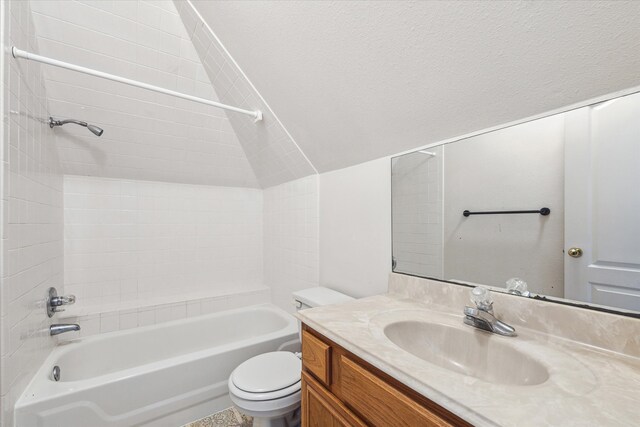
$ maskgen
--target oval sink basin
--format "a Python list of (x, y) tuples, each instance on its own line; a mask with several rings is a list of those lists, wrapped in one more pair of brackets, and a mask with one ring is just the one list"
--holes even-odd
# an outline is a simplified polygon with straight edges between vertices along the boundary
[(544, 365), (508, 344), (504, 340), (518, 338), (505, 338), (474, 330), (418, 321), (401, 321), (387, 325), (384, 329), (384, 333), (395, 345), (421, 359), (443, 368), (491, 383), (506, 385), (534, 385), (544, 383), (550, 376)]

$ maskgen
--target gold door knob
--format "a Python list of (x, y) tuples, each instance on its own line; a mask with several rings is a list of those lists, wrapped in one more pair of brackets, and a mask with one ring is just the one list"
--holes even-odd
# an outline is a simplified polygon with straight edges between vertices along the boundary
[(573, 247), (568, 250), (568, 255), (572, 257), (577, 258), (581, 257), (583, 254), (583, 250), (580, 248)]

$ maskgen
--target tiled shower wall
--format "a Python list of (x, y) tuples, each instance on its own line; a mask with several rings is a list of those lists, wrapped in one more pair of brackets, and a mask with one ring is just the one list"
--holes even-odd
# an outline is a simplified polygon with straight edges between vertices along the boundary
[[(254, 173), (224, 111), (213, 107), (100, 78), (53, 67), (46, 67), (46, 84), (51, 114), (58, 118), (74, 117), (102, 127), (106, 131), (99, 139), (81, 127), (67, 126), (54, 129), (64, 174), (221, 186), (260, 187)], [(80, 0), (76, 1), (31, 1), (40, 51), (42, 55), (207, 99), (219, 100), (173, 3), (168, 0), (141, 0), (109, 1)], [(242, 119), (253, 125), (251, 118), (241, 115)]]
[(1, 363), (0, 375), (2, 407), (0, 425), (13, 426), (13, 408), (16, 400), (56, 342), (48, 334), (49, 320), (41, 303), (51, 285), (61, 288), (63, 272), (63, 209), (62, 180), (52, 132), (46, 124), (47, 110), (43, 76), (39, 64), (13, 60), (5, 46), (15, 45), (38, 53), (28, 1), (9, 1), (0, 3), (2, 36), (2, 148), (2, 282), (0, 287)]
[[(209, 297), (254, 290), (262, 288), (262, 191), (257, 189), (206, 186), (74, 176), (64, 176), (65, 241), (65, 291), (76, 295), (78, 301), (73, 311), (77, 314), (102, 311), (109, 307), (134, 308), (153, 303)], [(82, 307), (89, 307), (90, 311), (82, 312)]]
[(435, 147), (430, 149), (398, 157), (392, 159), (393, 166), (392, 175), (392, 191), (393, 255), (397, 264), (395, 271), (436, 278), (443, 277), (443, 223), (442, 219), (443, 199), (443, 147)]
[[(0, 381), (1, 403), (0, 425), (13, 425), (13, 405), (56, 342), (48, 334), (49, 323), (41, 304), (49, 286), (56, 286), (60, 292), (77, 294), (78, 303), (54, 318), (55, 322), (78, 320), (86, 334), (146, 325), (270, 300), (268, 295), (281, 307), (291, 309), (290, 294), (294, 290), (318, 285), (318, 179), (315, 175), (265, 189), (216, 187), (75, 176), (62, 177), (53, 134), (44, 121), (50, 113), (46, 100), (43, 78), (39, 64), (8, 58), (5, 51), (2, 60), (3, 121), (2, 204), (2, 284), (0, 288), (0, 325), (2, 329)], [(3, 45), (14, 45), (39, 53), (28, 1), (1, 2)], [(272, 152), (255, 156), (269, 183), (314, 173), (298, 156), (282, 175)], [(277, 123), (267, 123), (266, 140), (288, 141), (279, 145), (282, 157), (288, 161), (296, 148)]]
[(268, 188), (264, 190), (264, 246), (265, 284), (270, 288), (273, 302), (288, 311), (294, 311), (291, 294), (294, 291), (319, 285), (319, 227), (318, 204), (318, 175), (314, 175)]
[(67, 322), (77, 322), (83, 326), (79, 333), (66, 334), (62, 340), (164, 322), (232, 308), (271, 301), (292, 312), (291, 293), (296, 290), (318, 285), (318, 177), (312, 176), (265, 189), (231, 188), (73, 176), (64, 176), (65, 239), (65, 292), (77, 295), (77, 303), (60, 316)]

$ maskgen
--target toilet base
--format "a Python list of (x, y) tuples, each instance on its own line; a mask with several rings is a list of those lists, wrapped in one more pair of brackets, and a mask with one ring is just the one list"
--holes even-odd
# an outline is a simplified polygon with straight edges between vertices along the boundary
[[(291, 395), (278, 399), (259, 401), (243, 399), (231, 393), (229, 395), (235, 407), (242, 413), (254, 418), (254, 426), (275, 426), (292, 427), (300, 425), (300, 417), (301, 391), (297, 391)], [(258, 424), (263, 420), (271, 420), (273, 424)], [(281, 420), (282, 424), (277, 424), (275, 420)]]
[(269, 418), (253, 417), (253, 427), (300, 427), (301, 419), (301, 412), (300, 408), (294, 409), (294, 411), (277, 418)]

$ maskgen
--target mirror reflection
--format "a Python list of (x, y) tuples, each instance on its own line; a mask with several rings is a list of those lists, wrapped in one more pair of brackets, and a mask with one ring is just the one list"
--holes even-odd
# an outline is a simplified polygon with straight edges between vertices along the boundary
[(562, 298), (627, 310), (640, 311), (640, 192), (637, 187), (640, 183), (640, 94), (634, 94), (392, 158), (393, 271), (425, 277), (503, 288), (516, 294), (548, 296), (558, 300)]

